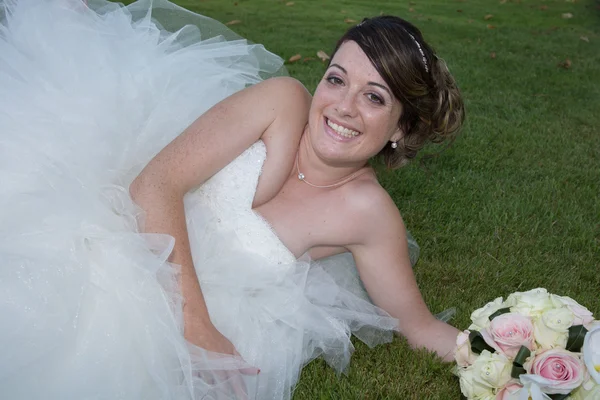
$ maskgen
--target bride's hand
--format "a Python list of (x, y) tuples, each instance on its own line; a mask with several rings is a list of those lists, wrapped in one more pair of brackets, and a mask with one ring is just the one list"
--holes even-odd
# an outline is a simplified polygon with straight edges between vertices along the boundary
[[(185, 325), (185, 337), (187, 341), (212, 353), (228, 354), (240, 359), (240, 363), (245, 363), (231, 342), (223, 335), (211, 324), (208, 326), (190, 323)], [(248, 395), (246, 387), (240, 375), (257, 375), (260, 371), (258, 368), (249, 366), (232, 370), (220, 370), (210, 371), (208, 376), (201, 376), (205, 381), (218, 387), (225, 384), (230, 386), (237, 399), (247, 399)]]

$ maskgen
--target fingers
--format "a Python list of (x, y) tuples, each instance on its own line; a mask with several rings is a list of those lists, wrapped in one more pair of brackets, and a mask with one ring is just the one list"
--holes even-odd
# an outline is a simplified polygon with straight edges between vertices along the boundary
[(218, 400), (247, 400), (255, 398), (255, 394), (249, 393), (244, 377), (246, 375), (256, 376), (258, 369), (250, 366), (248, 369), (249, 374), (244, 374), (241, 369), (225, 370), (207, 370), (197, 375), (208, 387), (207, 391), (211, 398)]
[(256, 382), (260, 369), (246, 363), (232, 345), (229, 354), (223, 353), (206, 352), (202, 349), (204, 360), (202, 369), (196, 371), (195, 376), (202, 380), (205, 388), (202, 392), (206, 397), (216, 400), (250, 400), (256, 398)]
[(234, 398), (241, 400), (248, 400), (247, 388), (241, 376), (238, 371), (232, 371), (228, 373), (228, 382), (234, 393), (236, 397)]
[[(253, 375), (257, 375), (260, 373), (260, 369), (256, 367), (250, 366), (248, 365), (248, 366), (239, 368), (239, 372), (240, 372), (244, 375), (248, 375), (252, 376)], [(247, 365), (247, 363), (246, 363), (238, 352), (234, 349), (233, 355), (238, 357), (243, 363)]]
[(260, 373), (260, 369), (255, 367), (244, 367), (246, 368), (241, 368), (240, 367), (239, 372), (244, 375), (248, 375), (252, 376), (253, 375), (257, 375)]

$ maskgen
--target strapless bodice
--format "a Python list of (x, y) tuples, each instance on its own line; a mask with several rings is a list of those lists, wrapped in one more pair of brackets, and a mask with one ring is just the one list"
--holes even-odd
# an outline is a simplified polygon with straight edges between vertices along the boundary
[[(266, 156), (266, 146), (260, 139), (228, 165), (212, 177), (201, 186), (186, 196), (186, 212), (189, 226), (193, 225), (193, 229), (197, 238), (202, 241), (204, 237), (228, 233), (234, 233), (241, 246), (247, 250), (263, 257), (275, 264), (286, 264), (294, 262), (295, 257), (281, 241), (267, 221), (252, 209), (252, 204), (258, 182)], [(211, 217), (202, 216), (205, 225), (199, 225), (196, 219), (199, 209)]]

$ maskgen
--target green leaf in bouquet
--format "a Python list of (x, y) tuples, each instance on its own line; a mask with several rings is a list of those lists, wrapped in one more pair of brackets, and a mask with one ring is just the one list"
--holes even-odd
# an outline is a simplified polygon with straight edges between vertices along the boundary
[(568, 398), (570, 394), (570, 393), (568, 394), (555, 394), (547, 395), (553, 400), (563, 400)]
[(491, 321), (496, 317), (503, 314), (511, 312), (509, 307), (505, 308), (503, 308), (499, 309), (495, 312), (489, 316), (489, 320)]
[(569, 333), (566, 348), (566, 350), (573, 352), (579, 352), (584, 343), (584, 339), (588, 331), (583, 325), (574, 325), (569, 328)]
[(471, 349), (474, 353), (481, 354), (482, 350), (487, 350), (494, 354), (495, 351), (496, 350), (486, 343), (483, 337), (479, 331), (470, 331), (469, 340), (471, 345)]
[(531, 354), (531, 351), (527, 347), (521, 346), (513, 362), (513, 366), (511, 372), (511, 378), (519, 379), (520, 374), (524, 374), (527, 372), (523, 366), (528, 358)]

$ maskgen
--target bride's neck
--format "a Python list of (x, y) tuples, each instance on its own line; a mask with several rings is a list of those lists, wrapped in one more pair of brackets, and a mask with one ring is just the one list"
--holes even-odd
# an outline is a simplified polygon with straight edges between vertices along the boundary
[(314, 150), (307, 130), (300, 141), (297, 157), (297, 169), (296, 173), (302, 173), (307, 181), (319, 185), (327, 185), (334, 184), (343, 180), (367, 166), (367, 162), (344, 165), (342, 162), (338, 165), (333, 165), (320, 157)]

